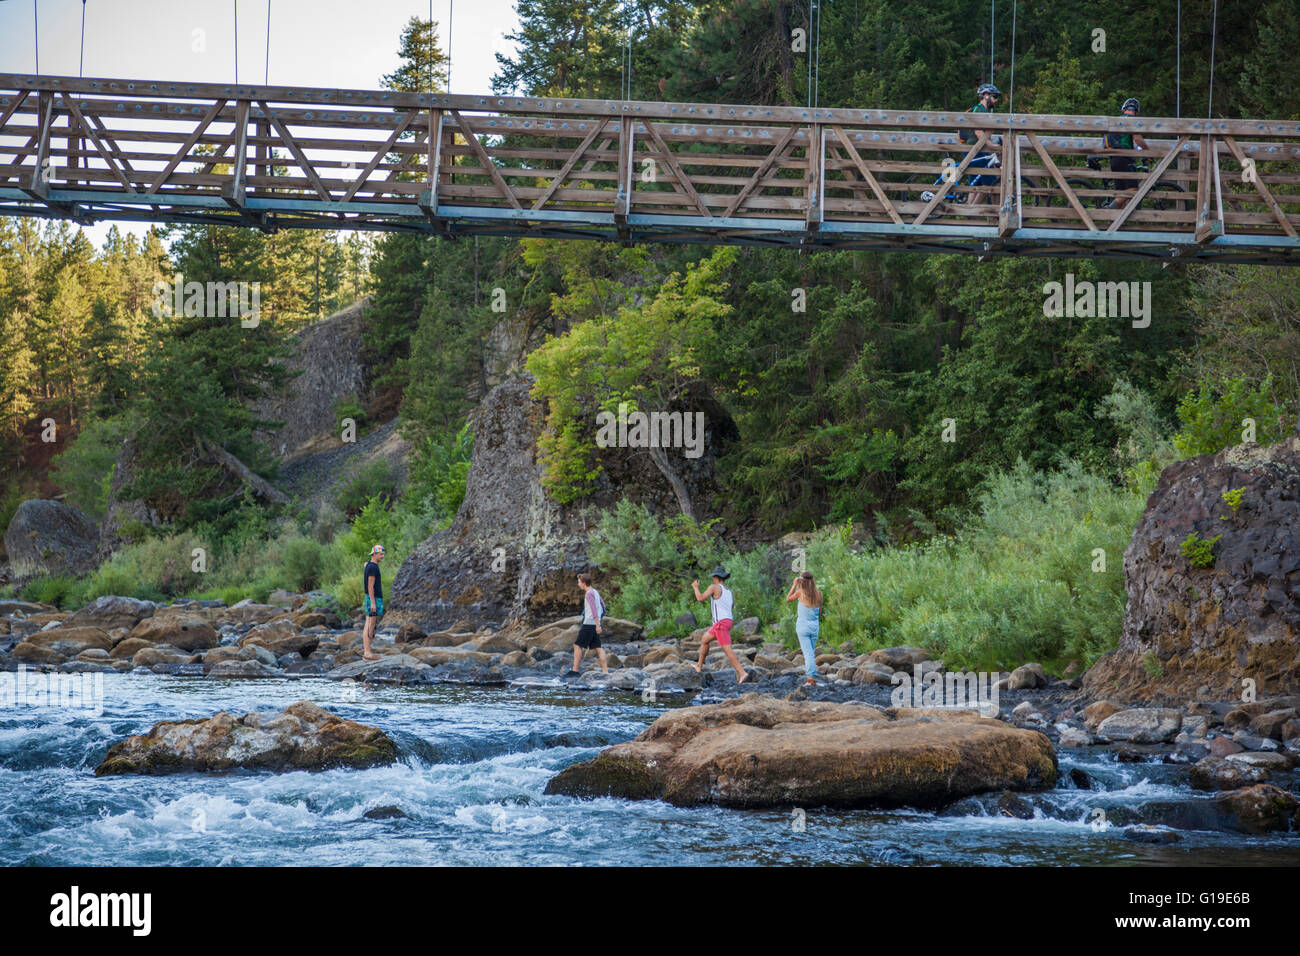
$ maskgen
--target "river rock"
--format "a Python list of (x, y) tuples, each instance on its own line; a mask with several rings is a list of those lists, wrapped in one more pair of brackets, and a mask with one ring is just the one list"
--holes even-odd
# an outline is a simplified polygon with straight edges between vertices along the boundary
[(240, 646), (255, 644), (261, 645), (277, 657), (287, 653), (296, 653), (303, 657), (308, 657), (320, 644), (320, 634), (301, 634), (290, 620), (280, 620), (257, 625), (238, 641)]
[(153, 602), (120, 596), (100, 596), (72, 615), (67, 622), (69, 626), (93, 626), (108, 630), (118, 627), (133, 628), (142, 620), (153, 615), (159, 609)]
[(194, 656), (169, 645), (149, 645), (138, 651), (132, 658), (133, 667), (153, 668), (163, 666), (185, 664), (195, 659)]
[(395, 653), (381, 657), (378, 661), (358, 660), (336, 667), (324, 675), (333, 680), (359, 680), (369, 682), (391, 684), (411, 684), (430, 683), (434, 678), (434, 668), (410, 655)]
[(1260, 833), (1300, 829), (1300, 801), (1293, 795), (1273, 785), (1262, 783), (1220, 794), (1213, 799), (1215, 809), (1227, 816), (1229, 828), (1239, 832)]
[(152, 642), (147, 640), (128, 637), (114, 645), (109, 655), (111, 660), (128, 660), (133, 658), (136, 653), (145, 648), (153, 646)]
[(1192, 786), (1202, 790), (1232, 790), (1268, 780), (1270, 775), (1267, 769), (1255, 767), (1218, 757), (1208, 756), (1194, 764), (1189, 771), (1189, 779)]
[[(1123, 557), (1128, 599), (1118, 649), (1104, 656), (1084, 675), (1084, 690), (1090, 694), (1146, 702), (1161, 697), (1195, 698), (1198, 692), (1228, 700), (1240, 693), (1242, 674), (1269, 675), (1261, 689), (1288, 694), (1300, 693), (1300, 603), (1295, 592), (1300, 583), (1300, 437), (1292, 436), (1270, 447), (1246, 444), (1172, 464), (1163, 471)], [(1220, 535), (1209, 568), (1192, 568), (1179, 546), (1193, 532), (1206, 540)], [(1224, 492), (1243, 489), (1242, 505), (1235, 513), (1222, 499)]]
[(475, 642), (478, 651), (490, 654), (499, 653), (506, 654), (521, 650), (520, 646), (513, 641), (501, 634), (493, 634)]
[(1228, 737), (1220, 736), (1206, 739), (1206, 746), (1211, 756), (1218, 757), (1225, 757), (1232, 754), (1241, 752), (1246, 749), (1240, 744)]
[(403, 624), (399, 628), (397, 633), (394, 638), (395, 643), (400, 644), (414, 644), (419, 643), (425, 640), (427, 636), (423, 630), (410, 624)]
[(53, 606), (19, 600), (7, 599), (0, 599), (0, 616), (16, 615), (21, 617), (53, 610)]
[(1059, 740), (1059, 746), (1063, 748), (1080, 748), (1092, 745), (1092, 738), (1086, 731), (1073, 727), (1069, 727), (1061, 732)]
[(432, 648), (420, 647), (410, 651), (408, 656), (432, 667), (450, 663), (469, 663), (481, 666), (488, 666), (492, 661), (493, 655), (470, 649), (464, 649), (457, 647)]
[(1283, 728), (1296, 717), (1296, 710), (1292, 708), (1283, 708), (1258, 715), (1252, 719), (1249, 726), (1252, 732), (1258, 735), (1279, 740), (1283, 740)]
[(261, 624), (276, 618), (282, 617), (287, 613), (282, 609), (271, 605), (257, 604), (248, 599), (226, 608), (217, 609), (213, 617), (213, 623), (237, 626)]
[(284, 677), (284, 672), (256, 660), (229, 660), (212, 665), (206, 672), (206, 676), (213, 678), (269, 678)]
[(999, 689), (1019, 690), (1045, 688), (1048, 682), (1047, 676), (1041, 664), (1034, 662), (1015, 668), (1006, 679), (998, 682)]
[(930, 660), (930, 654), (922, 648), (899, 646), (870, 651), (868, 658), (870, 662), (881, 664), (895, 670), (901, 670), (910, 671), (913, 665)]
[(31, 664), (59, 664), (67, 659), (67, 655), (60, 653), (52, 648), (25, 641), (17, 644), (12, 651), (13, 660)]
[(1144, 744), (1171, 742), (1181, 727), (1181, 713), (1177, 710), (1162, 708), (1132, 708), (1112, 714), (1098, 725), (1097, 734), (1112, 741), (1121, 741)]
[(1180, 841), (1183, 837), (1177, 831), (1165, 826), (1146, 824), (1138, 824), (1127, 827), (1123, 832), (1123, 837), (1128, 840), (1141, 843), (1159, 845), (1166, 845)]
[(1038, 789), (1053, 786), (1058, 771), (1049, 739), (1036, 731), (1021, 730), (969, 713), (942, 710), (878, 709), (862, 705), (788, 701), (751, 693), (718, 704), (684, 708), (666, 712), (633, 741), (608, 748), (592, 760), (569, 767), (550, 781), (545, 792), (587, 797), (611, 795), (631, 799), (661, 799), (677, 805), (713, 804), (745, 808), (792, 806), (939, 806), (971, 794), (1004, 789)]
[(219, 642), (219, 636), (211, 626), (200, 618), (189, 616), (182, 617), (170, 615), (155, 616), (143, 620), (130, 631), (129, 638), (151, 642), (168, 644), (181, 649), (191, 651), (203, 650), (215, 647)]
[(185, 771), (222, 771), (249, 769), (278, 771), (320, 770), (338, 767), (360, 769), (391, 764), (399, 757), (396, 744), (379, 729), (340, 718), (313, 703), (303, 700), (274, 715), (251, 713), (238, 717), (223, 712), (205, 720), (161, 721), (146, 734), (132, 737), (113, 746), (97, 769), (96, 776), (130, 773), (152, 774)]
[(20, 580), (44, 574), (79, 576), (95, 569), (99, 528), (77, 508), (55, 500), (28, 499), (18, 505), (4, 534), (4, 543), (12, 576)]
[(72, 657), (87, 649), (98, 648), (108, 651), (112, 649), (112, 640), (103, 628), (86, 626), (73, 627), (63, 626), (36, 633), (28, 637), (27, 642), (43, 647), (65, 656)]
[(858, 667), (853, 671), (851, 679), (854, 684), (879, 685), (889, 686), (893, 685), (893, 677), (894, 671), (887, 666), (875, 663), (868, 663)]

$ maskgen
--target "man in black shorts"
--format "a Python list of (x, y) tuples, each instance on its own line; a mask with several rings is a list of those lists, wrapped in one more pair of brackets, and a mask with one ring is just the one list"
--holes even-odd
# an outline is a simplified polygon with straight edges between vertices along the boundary
[(369, 661), (380, 660), (379, 656), (374, 654), (371, 649), (371, 643), (379, 619), (383, 612), (383, 601), (382, 582), (379, 565), (385, 555), (382, 545), (376, 544), (372, 549), (370, 560), (365, 564), (363, 574), (363, 604), (365, 615), (365, 621), (363, 631), (363, 659)]
[(603, 601), (597, 590), (591, 585), (591, 575), (585, 573), (578, 575), (578, 583), (583, 593), (583, 613), (578, 635), (573, 648), (573, 668), (562, 677), (579, 677), (579, 667), (587, 649), (595, 649), (603, 672), (608, 675), (607, 659), (600, 640), (603, 630), (600, 622), (605, 612)]

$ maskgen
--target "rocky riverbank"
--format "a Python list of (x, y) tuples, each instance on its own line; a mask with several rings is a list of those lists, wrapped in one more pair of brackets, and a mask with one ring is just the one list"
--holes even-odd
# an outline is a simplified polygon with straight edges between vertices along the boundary
[[(359, 626), (303, 595), (276, 592), (271, 603), (180, 602), (164, 606), (122, 597), (103, 597), (73, 613), (11, 600), (0, 602), (0, 671), (149, 674), (216, 680), (321, 678), (371, 687), (452, 684), (507, 687), (522, 693), (635, 694), (644, 702), (699, 705), (672, 709), (661, 720), (673, 724), (721, 709), (736, 717), (695, 742), (683, 738), (658, 757), (640, 752), (665, 746), (655, 730), (556, 776), (555, 793), (610, 793), (733, 806), (910, 804), (947, 807), (945, 813), (1053, 815), (1060, 786), (1086, 790), (1098, 786), (1084, 771), (1069, 768), (1051, 790), (1057, 758), (1077, 754), (1172, 771), (1203, 797), (1115, 812), (1131, 839), (1153, 843), (1177, 838), (1178, 830), (1207, 828), (1245, 833), (1300, 830), (1294, 795), (1300, 788), (1300, 696), (1273, 696), (1250, 701), (1198, 698), (1167, 707), (1133, 706), (1088, 694), (1077, 677), (1052, 676), (1036, 663), (989, 677), (976, 713), (926, 708), (926, 688), (943, 695), (956, 677), (923, 649), (899, 647), (860, 653), (847, 646), (819, 649), (820, 681), (806, 687), (801, 655), (764, 635), (754, 619), (737, 623), (737, 646), (749, 676), (741, 685), (716, 647), (699, 675), (692, 668), (702, 631), (648, 640), (634, 621), (606, 620), (607, 675), (590, 659), (577, 679), (567, 676), (578, 619), (569, 617), (526, 631), (452, 629), (428, 633), (409, 625), (381, 628), (375, 645), (380, 661), (362, 661)], [(172, 723), (115, 750), (102, 773), (179, 769), (287, 769), (327, 764), (334, 757), (309, 745), (319, 722), (226, 714), (212, 718), (202, 756), (190, 745), (195, 730)], [(242, 759), (236, 741), (255, 737), (263, 757)], [(611, 760), (626, 771), (633, 756), (641, 769), (606, 781)], [(1020, 754), (1009, 771), (1006, 746)]]

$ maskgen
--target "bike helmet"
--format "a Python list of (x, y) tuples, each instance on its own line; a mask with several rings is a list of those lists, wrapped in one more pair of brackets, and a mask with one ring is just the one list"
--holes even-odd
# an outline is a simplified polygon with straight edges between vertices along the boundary
[(1130, 97), (1124, 101), (1121, 108), (1121, 112), (1131, 108), (1136, 111), (1140, 111), (1140, 106), (1139, 101), (1135, 98)]
[(979, 85), (976, 92), (978, 97), (981, 97), (987, 94), (992, 94), (996, 96), (1001, 96), (1001, 92), (993, 83), (984, 83)]

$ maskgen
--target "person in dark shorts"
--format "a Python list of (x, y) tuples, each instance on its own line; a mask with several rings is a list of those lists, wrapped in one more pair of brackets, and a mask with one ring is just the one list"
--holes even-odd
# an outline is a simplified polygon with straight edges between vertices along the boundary
[[(1141, 134), (1116, 133), (1106, 133), (1103, 142), (1104, 148), (1108, 150), (1147, 150), (1149, 147)], [(1135, 159), (1131, 156), (1111, 156), (1110, 161), (1110, 168), (1113, 173), (1133, 172)], [(1140, 183), (1137, 179), (1117, 179), (1113, 182), (1118, 192), (1134, 192)], [(1139, 109), (1139, 101), (1135, 98), (1128, 98), (1122, 105), (1122, 113), (1127, 117), (1135, 117)], [(1129, 198), (1118, 194), (1102, 208), (1123, 208)]]
[(603, 672), (609, 674), (606, 655), (601, 643), (602, 628), (601, 619), (605, 613), (605, 606), (599, 593), (592, 585), (592, 580), (590, 574), (584, 573), (578, 576), (578, 583), (583, 593), (582, 607), (583, 611), (578, 635), (573, 647), (573, 665), (571, 670), (562, 676), (567, 677), (575, 677), (579, 675), (579, 668), (587, 650), (595, 649)]
[(370, 647), (378, 621), (383, 613), (383, 600), (382, 581), (379, 565), (385, 555), (382, 545), (376, 544), (372, 549), (370, 559), (363, 568), (363, 607), (365, 614), (365, 620), (363, 632), (363, 659), (369, 661), (380, 660), (379, 656), (374, 654)]

